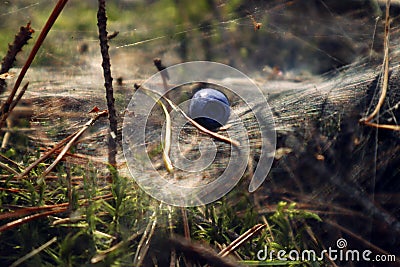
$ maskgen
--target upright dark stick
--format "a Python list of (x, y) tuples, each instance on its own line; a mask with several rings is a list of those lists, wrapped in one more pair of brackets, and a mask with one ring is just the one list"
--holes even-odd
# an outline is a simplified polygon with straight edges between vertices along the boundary
[(105, 82), (104, 84), (106, 89), (106, 97), (109, 114), (108, 119), (109, 117), (110, 127), (111, 133), (108, 138), (108, 159), (109, 163), (112, 167), (116, 167), (117, 141), (116, 139), (117, 135), (117, 118), (115, 106), (114, 104), (115, 100), (113, 95), (112, 78), (111, 74), (110, 65), (110, 59), (108, 51), (109, 48), (107, 35), (108, 35), (106, 27), (107, 21), (105, 2), (105, 0), (98, 0), (99, 6), (97, 15), (99, 34), (100, 46), (103, 62), (102, 60), (102, 65)]
[[(8, 72), (13, 66), (17, 55), (28, 42), (32, 37), (34, 30), (31, 28), (30, 23), (26, 23), (28, 24), (25, 26), (20, 27), (20, 30), (15, 36), (13, 43), (8, 45), (9, 48), (5, 57), (3, 58), (1, 66), (0, 73), (1, 74)], [(3, 93), (6, 89), (7, 85), (5, 81), (6, 80), (0, 79), (0, 93)]]

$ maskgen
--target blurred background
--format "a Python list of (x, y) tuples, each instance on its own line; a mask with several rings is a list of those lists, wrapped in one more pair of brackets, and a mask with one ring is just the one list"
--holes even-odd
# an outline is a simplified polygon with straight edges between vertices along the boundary
[[(381, 48), (382, 20), (377, 19), (382, 13), (378, 0), (357, 0), (347, 1), (321, 0), (265, 1), (255, 0), (245, 1), (203, 0), (195, 1), (183, 0), (143, 1), (126, 0), (122, 1), (107, 1), (108, 25), (108, 33), (119, 32), (118, 36), (112, 40), (110, 50), (115, 71), (114, 76), (139, 77), (148, 74), (153, 57), (161, 57), (166, 65), (195, 60), (211, 60), (232, 65), (248, 74), (253, 72), (262, 76), (272, 74), (280, 71), (294, 75), (307, 74), (320, 74), (337, 69), (362, 57), (374, 57)], [(35, 66), (69, 67), (82, 65), (99, 57), (96, 20), (97, 1), (70, 1), (50, 33), (35, 62)], [(7, 46), (19, 27), (31, 20), (32, 28), (39, 32), (56, 1), (52, 0), (30, 1), (1, 1), (0, 38), (0, 56), (5, 54)]]

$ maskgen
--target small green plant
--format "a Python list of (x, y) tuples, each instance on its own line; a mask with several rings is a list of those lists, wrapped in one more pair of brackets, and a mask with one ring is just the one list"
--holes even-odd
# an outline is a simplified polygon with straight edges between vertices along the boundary
[[(278, 259), (276, 253), (265, 260), (258, 260), (257, 253), (261, 250), (276, 251), (283, 250), (288, 251), (292, 249), (299, 251), (311, 247), (318, 250), (318, 246), (309, 243), (310, 238), (305, 230), (310, 230), (308, 222), (316, 223), (321, 221), (320, 217), (316, 214), (312, 212), (296, 208), (296, 203), (279, 202), (276, 206), (275, 211), (264, 218), (268, 223), (260, 233), (243, 244), (236, 250), (236, 254), (240, 256), (243, 264), (259, 266), (320, 266), (320, 263), (316, 261), (303, 261), (297, 260), (291, 261)], [(194, 238), (204, 240), (217, 247), (227, 246), (241, 237), (250, 229), (262, 220), (248, 195), (234, 191), (220, 201), (207, 206), (190, 210), (192, 225), (192, 230)]]
[[(317, 261), (317, 259), (308, 260), (292, 258), (290, 252), (292, 251), (296, 251), (295, 255), (300, 255), (303, 250), (310, 249), (310, 245), (316, 252), (320, 249), (314, 244), (310, 244), (307, 241), (309, 233), (305, 231), (308, 228), (307, 221), (311, 220), (314, 221), (321, 222), (321, 218), (316, 214), (309, 211), (298, 209), (296, 207), (296, 203), (289, 203), (282, 201), (277, 204), (275, 212), (269, 217), (270, 227), (271, 231), (263, 236), (265, 242), (257, 242), (257, 250), (252, 255), (253, 260), (244, 261), (245, 264), (259, 266), (321, 266), (321, 263)], [(279, 250), (285, 252), (284, 256), (278, 254)]]

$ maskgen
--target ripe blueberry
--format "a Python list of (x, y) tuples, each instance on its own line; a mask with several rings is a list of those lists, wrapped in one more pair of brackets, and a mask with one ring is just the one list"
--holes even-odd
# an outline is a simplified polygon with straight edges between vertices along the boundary
[(230, 105), (228, 100), (226, 96), (221, 92), (214, 89), (206, 88), (200, 90), (196, 92), (190, 101), (189, 110), (189, 116), (201, 125), (206, 128), (210, 130), (214, 130), (219, 127), (223, 125), (228, 121), (230, 114)]

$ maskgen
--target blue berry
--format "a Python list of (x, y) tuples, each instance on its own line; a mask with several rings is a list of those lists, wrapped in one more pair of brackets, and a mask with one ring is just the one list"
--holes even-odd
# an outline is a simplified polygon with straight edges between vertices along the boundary
[(207, 89), (202, 89), (196, 92), (190, 101), (189, 110), (189, 116), (201, 125), (206, 128), (210, 130), (214, 130), (219, 127), (223, 125), (228, 121), (230, 114), (230, 105), (228, 100), (226, 96), (221, 92), (217, 90), (213, 89), (205, 88)]

